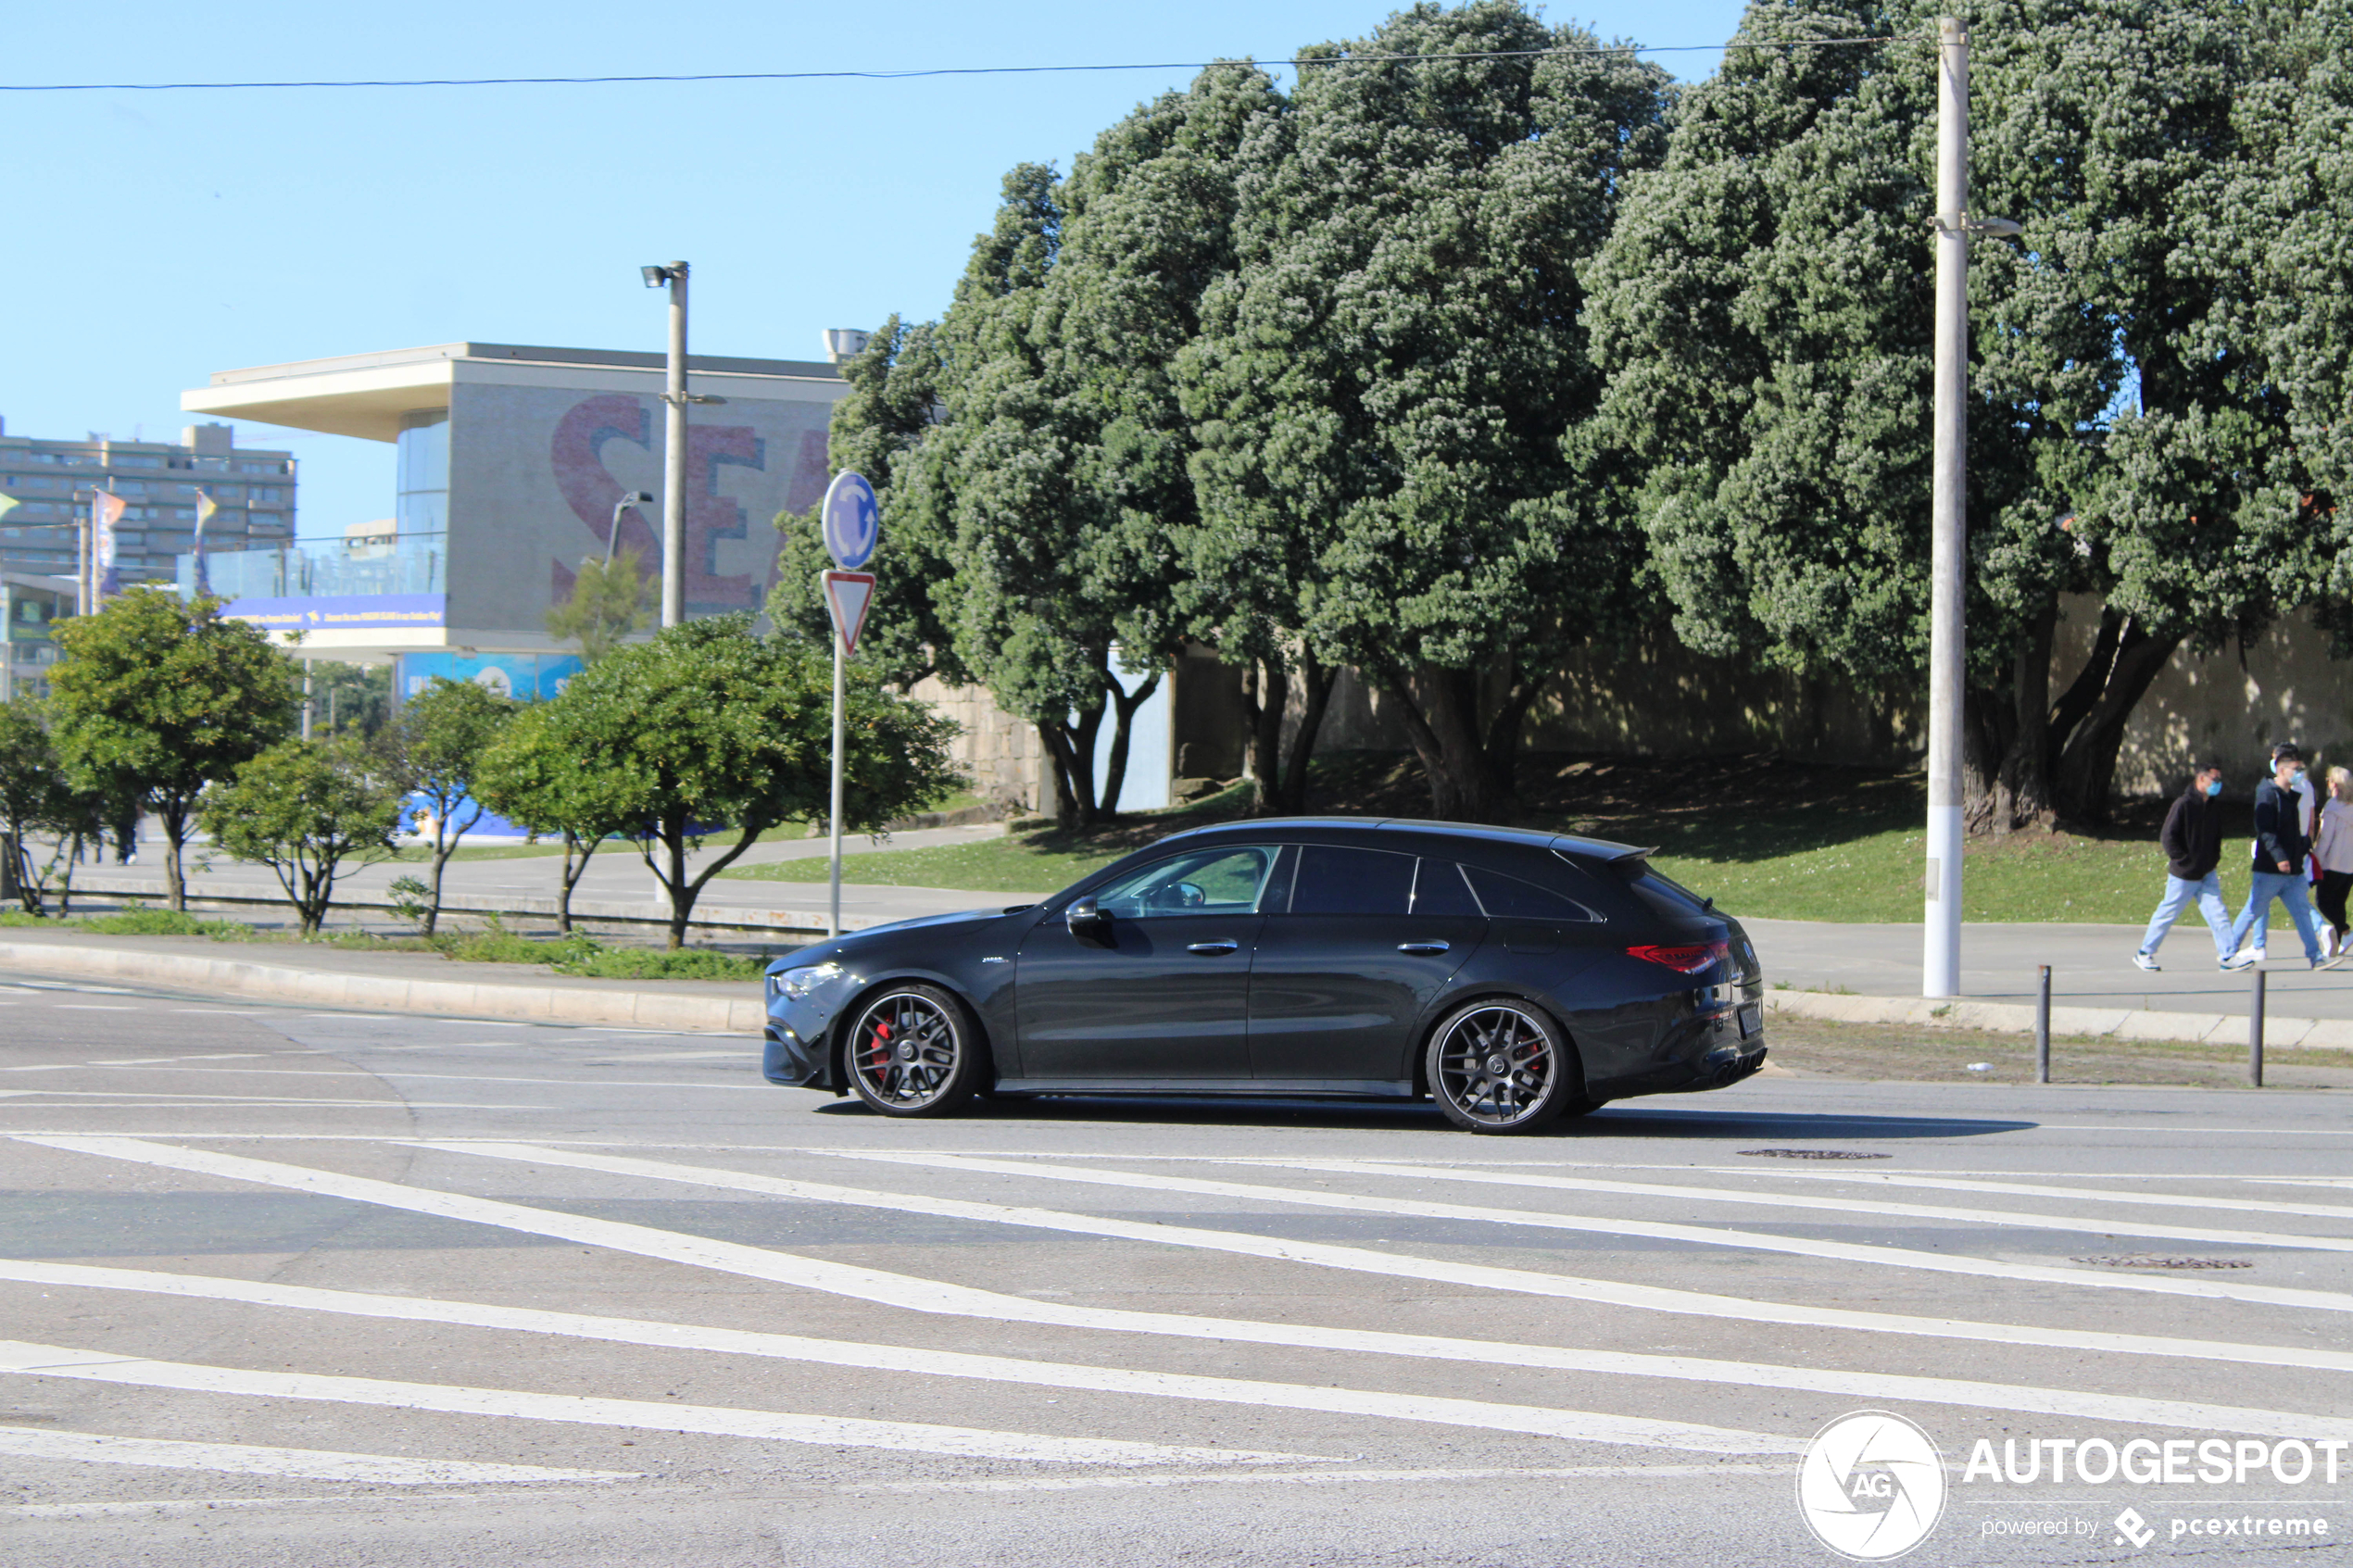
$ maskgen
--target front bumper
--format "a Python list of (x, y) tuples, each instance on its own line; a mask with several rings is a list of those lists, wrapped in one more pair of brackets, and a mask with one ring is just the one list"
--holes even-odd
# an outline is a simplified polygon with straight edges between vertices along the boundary
[(762, 1072), (768, 1081), (781, 1085), (838, 1090), (840, 1086), (832, 1082), (831, 1055), (821, 1037), (814, 1041), (804, 1039), (796, 1030), (771, 1017), (764, 1031)]

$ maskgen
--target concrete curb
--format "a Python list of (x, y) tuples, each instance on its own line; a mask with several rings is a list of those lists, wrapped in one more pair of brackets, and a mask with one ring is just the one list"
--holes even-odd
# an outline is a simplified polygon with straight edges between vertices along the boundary
[(0, 965), (28, 971), (335, 1007), (552, 1022), (646, 1027), (682, 1033), (709, 1032), (757, 1035), (765, 1024), (760, 999), (489, 983), (427, 981), (278, 967), (243, 961), (124, 949), (0, 943)]
[[(1802, 991), (1769, 991), (1765, 1001), (1768, 1011), (1837, 1022), (1882, 1023), (2031, 1034), (2035, 1022), (2032, 1005), (1957, 1000), (1947, 1003), (1920, 998), (1871, 997)], [(2246, 1044), (2246, 1016), (2054, 1006), (2050, 1014), (2053, 1035), (2081, 1035), (2163, 1042)], [(2266, 1048), (2353, 1048), (2353, 1020), (2315, 1020), (2266, 1013)]]

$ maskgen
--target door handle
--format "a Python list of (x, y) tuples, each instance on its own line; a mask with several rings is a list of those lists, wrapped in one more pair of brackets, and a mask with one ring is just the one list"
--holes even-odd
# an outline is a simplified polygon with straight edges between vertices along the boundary
[(1234, 952), (1239, 947), (1238, 940), (1206, 941), (1189, 945), (1188, 951), (1199, 955), (1220, 955)]
[(1405, 942), (1399, 945), (1397, 950), (1403, 953), (1422, 956), (1433, 956), (1450, 951), (1450, 944), (1443, 941)]

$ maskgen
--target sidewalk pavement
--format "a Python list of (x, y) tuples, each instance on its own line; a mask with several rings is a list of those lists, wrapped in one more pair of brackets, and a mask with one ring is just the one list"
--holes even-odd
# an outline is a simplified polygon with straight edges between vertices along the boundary
[[(1924, 928), (1918, 924), (1856, 924), (1744, 919), (1767, 976), (1769, 1004), (1781, 1011), (1848, 1021), (2012, 1030), (2031, 1029), (2040, 965), (2052, 966), (2053, 1032), (2182, 1041), (2246, 1042), (2252, 982), (2248, 972), (2221, 972), (2205, 925), (2177, 927), (2159, 951), (2162, 972), (2145, 973), (2131, 962), (2144, 931), (2141, 926), (2043, 923), (1971, 923), (1963, 928), (1962, 1000), (1929, 1001), (1919, 996)], [(2353, 969), (2311, 972), (2295, 932), (2275, 922), (2266, 967), (2266, 1046), (2353, 1047)]]

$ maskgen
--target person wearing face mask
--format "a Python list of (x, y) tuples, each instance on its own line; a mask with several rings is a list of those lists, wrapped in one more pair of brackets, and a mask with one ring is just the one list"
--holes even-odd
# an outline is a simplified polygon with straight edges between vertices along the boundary
[(2316, 969), (2327, 962), (2317, 934), (2317, 919), (2307, 896), (2303, 866), (2309, 849), (2295, 784), (2306, 770), (2300, 748), (2284, 744), (2275, 749), (2273, 773), (2257, 788), (2254, 815), (2256, 841), (2249, 898), (2231, 931), (2233, 956), (2223, 960), (2225, 969), (2245, 969), (2259, 961), (2255, 950), (2240, 948), (2250, 932), (2268, 918), (2270, 905), (2274, 898), (2283, 904), (2303, 941), (2309, 966)]
[(2187, 789), (2171, 806), (2160, 834), (2160, 845), (2169, 861), (2166, 889), (2133, 961), (2143, 971), (2158, 972), (2157, 950), (2181, 914), (2194, 901), (2207, 922), (2217, 944), (2218, 961), (2227, 962), (2235, 949), (2229, 911), (2221, 895), (2217, 869), (2221, 854), (2222, 768), (2209, 762), (2197, 768)]
[[(2314, 787), (2307, 773), (2300, 769), (2295, 775), (2294, 789), (2297, 802), (2300, 828), (2308, 841), (2315, 836), (2316, 830), (2317, 800)], [(2254, 930), (2251, 950), (2254, 962), (2267, 960), (2268, 909)], [(2300, 757), (2300, 753), (2291, 742), (2272, 746), (2270, 759), (2271, 767), (2276, 770), (2284, 752)], [(2254, 858), (2259, 863), (2262, 860), (2261, 845), (2252, 846)], [(2317, 879), (2307, 875), (2308, 884)]]
[(2312, 851), (2322, 869), (2315, 897), (2328, 928), (2323, 940), (2333, 958), (2342, 960), (2347, 956), (2346, 942), (2348, 934), (2347, 896), (2353, 889), (2353, 771), (2334, 766), (2326, 772), (2328, 797), (2321, 811)]

